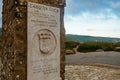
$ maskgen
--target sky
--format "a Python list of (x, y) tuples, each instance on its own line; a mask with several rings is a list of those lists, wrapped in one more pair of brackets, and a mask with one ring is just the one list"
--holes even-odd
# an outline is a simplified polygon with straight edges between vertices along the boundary
[(94, 36), (111, 37), (116, 37), (120, 38), (120, 0), (66, 0), (67, 2), (65, 10), (65, 25), (66, 33), (69, 34), (88, 35)]
[[(116, 37), (120, 38), (120, 0), (66, 0), (65, 16), (64, 18), (65, 24), (66, 34), (70, 34), (85, 35), (95, 36), (110, 37)], [(0, 0), (0, 13), (2, 12), (2, 0)], [(2, 15), (0, 14), (0, 28), (2, 23)]]
[(0, 0), (0, 28), (2, 25), (2, 0)]

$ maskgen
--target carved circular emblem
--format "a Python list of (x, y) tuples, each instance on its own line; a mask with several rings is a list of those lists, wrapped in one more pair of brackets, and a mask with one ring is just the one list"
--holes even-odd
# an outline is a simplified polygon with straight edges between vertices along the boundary
[[(55, 35), (54, 36), (53, 32), (47, 29), (42, 29), (38, 31), (34, 36), (33, 42), (34, 46), (34, 50), (38, 50), (36, 51), (38, 52), (39, 51), (41, 54), (46, 55), (44, 54), (49, 54), (53, 53), (56, 47), (56, 43), (57, 45)], [(35, 48), (36, 48), (37, 49), (35, 49)]]

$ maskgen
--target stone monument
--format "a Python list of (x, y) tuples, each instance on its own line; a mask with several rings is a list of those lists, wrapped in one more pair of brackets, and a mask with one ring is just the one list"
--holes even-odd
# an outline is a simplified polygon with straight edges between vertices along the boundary
[(3, 17), (3, 24), (2, 26), (3, 32), (2, 39), (3, 37), (2, 46), (2, 67), (1, 80), (64, 80), (65, 56), (65, 52), (64, 39), (65, 35), (64, 22), (63, 20), (64, 16), (64, 12), (65, 0), (4, 0), (3, 3), (3, 13), (2, 11)]

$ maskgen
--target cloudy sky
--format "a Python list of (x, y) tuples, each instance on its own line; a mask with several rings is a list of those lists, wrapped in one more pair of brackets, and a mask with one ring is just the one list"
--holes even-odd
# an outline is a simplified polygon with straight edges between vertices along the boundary
[(71, 34), (88, 35), (96, 36), (113, 37), (119, 37), (120, 39), (120, 0), (67, 0), (67, 4), (65, 12), (65, 24), (66, 32), (67, 34)]
[[(65, 23), (66, 33), (69, 34), (87, 35), (97, 36), (110, 37), (119, 37), (120, 39), (120, 0), (66, 0), (67, 2), (67, 3), (65, 11)], [(0, 0), (0, 13), (2, 9), (1, 3), (2, 5), (2, 0)], [(1, 25), (1, 13), (0, 15), (0, 27)]]
[(0, 28), (2, 25), (1, 26), (2, 23), (2, 13), (1, 15), (2, 9), (2, 0), (0, 0)]

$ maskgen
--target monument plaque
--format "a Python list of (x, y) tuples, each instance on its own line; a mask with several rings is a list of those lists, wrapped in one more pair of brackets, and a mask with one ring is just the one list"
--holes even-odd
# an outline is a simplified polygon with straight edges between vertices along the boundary
[(58, 8), (44, 5), (30, 2), (28, 2), (27, 13), (27, 43), (28, 48), (27, 51), (27, 57), (28, 55), (27, 62), (28, 66), (27, 67), (27, 80), (61, 80), (60, 75), (60, 9)]

